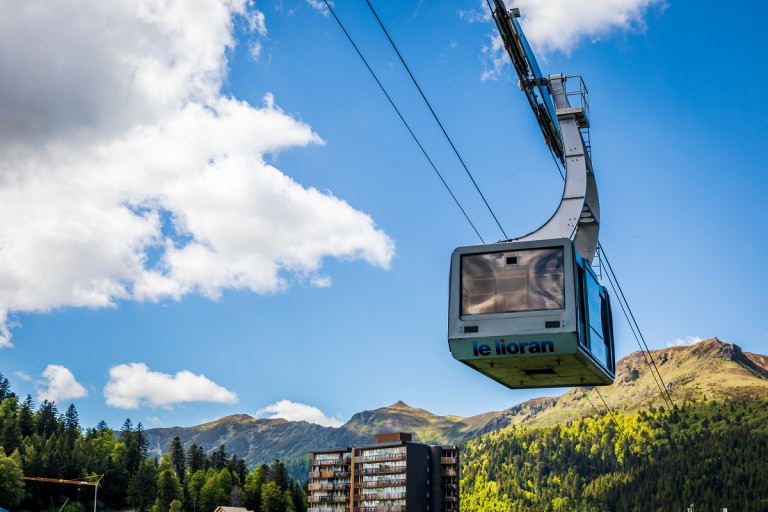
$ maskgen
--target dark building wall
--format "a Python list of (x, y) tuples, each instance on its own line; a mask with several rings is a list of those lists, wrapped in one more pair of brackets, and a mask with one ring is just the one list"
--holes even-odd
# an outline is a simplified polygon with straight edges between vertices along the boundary
[(429, 446), (429, 492), (430, 512), (439, 512), (442, 508), (442, 500), (443, 492), (442, 488), (441, 467), (442, 447), (438, 446)]
[(417, 443), (407, 443), (407, 461), (406, 476), (407, 480), (406, 489), (406, 506), (408, 511), (426, 511), (428, 504), (427, 496), (428, 482), (428, 457), (429, 453), (428, 446)]

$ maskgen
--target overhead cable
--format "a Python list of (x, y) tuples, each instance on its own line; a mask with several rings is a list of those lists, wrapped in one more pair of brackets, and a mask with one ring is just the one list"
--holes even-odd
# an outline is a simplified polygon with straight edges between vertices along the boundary
[(416, 143), (441, 181), (468, 222), (482, 243), (486, 243), (471, 220), (431, 159), (388, 93), (360, 51), (341, 21), (335, 13), (328, 0), (323, 0), (326, 6), (334, 18), (376, 82)]
[(441, 130), (460, 162), (466, 173), (469, 177), (493, 218), (504, 236), (504, 239), (509, 239), (495, 214), (458, 151), (436, 114), (432, 107), (402, 56), (398, 49), (369, 0), (366, 0), (366, 2), (397, 55), (420, 94)]
[(675, 418), (680, 424), (684, 433), (688, 438), (687, 426), (678, 413), (678, 408), (672, 399), (666, 384), (654, 359), (628, 303), (609, 260), (602, 245), (598, 243), (598, 249), (601, 259), (605, 261), (607, 270), (606, 274), (627, 320), (634, 336), (643, 354), (646, 364), (651, 372), (665, 402), (670, 408), (671, 412)]

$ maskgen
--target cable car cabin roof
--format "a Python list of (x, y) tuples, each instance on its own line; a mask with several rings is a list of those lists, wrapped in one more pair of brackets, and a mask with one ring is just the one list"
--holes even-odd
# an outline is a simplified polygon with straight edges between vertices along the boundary
[(453, 357), (509, 388), (533, 388), (612, 384), (614, 377), (614, 350), (611, 312), (608, 294), (584, 259), (580, 257), (569, 238), (539, 241), (508, 242), (456, 248), (451, 263), (448, 331), (449, 345)]

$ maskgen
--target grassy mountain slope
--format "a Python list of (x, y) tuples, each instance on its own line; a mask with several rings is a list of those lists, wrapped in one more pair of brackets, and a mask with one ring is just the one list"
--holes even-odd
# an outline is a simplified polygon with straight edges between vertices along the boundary
[(415, 439), (421, 442), (436, 444), (454, 444), (477, 435), (490, 422), (500, 416), (503, 412), (491, 412), (467, 418), (456, 416), (437, 416), (425, 410), (411, 407), (401, 401), (390, 406), (356, 414), (341, 428), (372, 440), (375, 434), (381, 432), (394, 432), (399, 431), (412, 433)]
[[(768, 397), (768, 357), (756, 354), (745, 353), (737, 346), (712, 338), (690, 346), (678, 346), (651, 352), (664, 384), (674, 402), (679, 405), (687, 401), (699, 401), (703, 399), (729, 399), (738, 400)], [(502, 413), (490, 426), (500, 428), (510, 424), (524, 424), (531, 427), (557, 424), (591, 414), (595, 411), (589, 401), (598, 409), (604, 409), (599, 393), (611, 409), (626, 412), (632, 412), (664, 404), (653, 373), (647, 367), (645, 354), (636, 351), (616, 363), (616, 378), (612, 386), (602, 387), (597, 391), (590, 388), (575, 388), (558, 397), (542, 398), (525, 402)]]
[[(580, 389), (576, 388), (560, 396), (531, 400), (499, 412), (491, 412), (467, 418), (455, 416), (441, 416), (398, 402), (390, 406), (355, 414), (346, 424), (338, 428), (325, 427), (304, 422), (293, 422), (280, 419), (256, 419), (247, 415), (234, 415), (196, 427), (152, 429), (146, 431), (152, 452), (158, 454), (167, 451), (174, 436), (178, 435), (187, 448), (193, 442), (211, 452), (224, 443), (229, 454), (236, 454), (252, 466), (279, 458), (284, 460), (304, 456), (311, 451), (346, 446), (357, 446), (372, 443), (374, 434), (380, 432), (404, 431), (413, 433), (416, 440), (427, 443), (456, 444), (511, 425), (538, 427), (562, 423), (594, 414), (594, 410)], [(704, 399), (743, 400), (768, 397), (768, 356), (745, 353), (737, 346), (713, 338), (691, 346), (674, 347), (653, 352), (654, 359), (673, 399), (677, 404)], [(636, 352), (617, 362), (617, 375), (614, 385), (600, 388), (600, 392), (609, 406), (618, 411), (629, 413), (663, 404), (656, 384), (644, 361), (643, 353)], [(603, 407), (595, 390), (585, 389), (590, 401), (598, 408)]]
[(194, 443), (210, 452), (225, 444), (227, 453), (234, 454), (245, 460), (249, 466), (270, 462), (278, 458), (285, 460), (302, 456), (319, 446), (343, 446), (361, 441), (354, 434), (343, 430), (304, 422), (295, 422), (282, 419), (257, 419), (247, 415), (240, 414), (227, 417), (195, 427), (179, 427), (152, 429), (146, 430), (150, 452), (158, 454), (168, 451), (171, 442), (175, 436), (179, 436), (186, 449)]

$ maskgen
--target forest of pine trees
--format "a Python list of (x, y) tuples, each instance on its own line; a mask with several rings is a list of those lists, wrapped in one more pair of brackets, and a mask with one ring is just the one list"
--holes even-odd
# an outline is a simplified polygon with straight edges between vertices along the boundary
[(689, 404), (673, 412), (660, 408), (629, 414), (599, 415), (546, 428), (532, 429), (510, 427), (470, 441), (463, 447), (460, 489), (461, 509), (465, 512), (513, 512), (533, 510), (545, 512), (575, 511), (594, 512), (609, 510), (650, 511), (686, 510), (691, 503), (696, 511), (768, 511), (768, 404), (761, 401), (719, 403), (708, 401)]
[(36, 408), (30, 395), (22, 401), (11, 391), (9, 381), (0, 373), (0, 507), (14, 511), (58, 509), (69, 499), (62, 512), (89, 510), (93, 503), (93, 487), (23, 480), (24, 476), (63, 479), (85, 479), (104, 475), (98, 490), (99, 509), (117, 510), (130, 508), (139, 512), (213, 512), (217, 506), (241, 506), (256, 512), (306, 512), (307, 500), (304, 490), (291, 479), (283, 463), (278, 460), (269, 465), (261, 465), (249, 472), (243, 459), (227, 454), (225, 445), (208, 454), (204, 447), (193, 444), (185, 448), (177, 436), (160, 459), (148, 456), (147, 440), (141, 422), (134, 427), (129, 418), (124, 422), (118, 435), (102, 421), (94, 428), (82, 429), (75, 406), (71, 404), (64, 414), (59, 413), (54, 403), (45, 401)]

